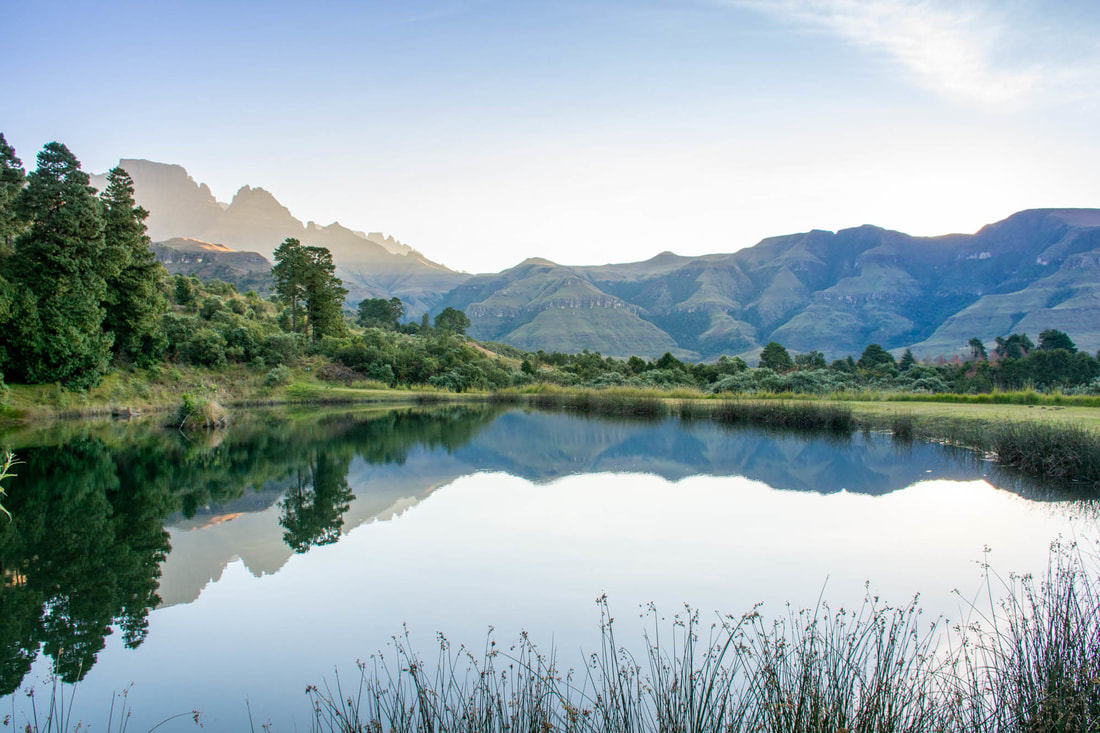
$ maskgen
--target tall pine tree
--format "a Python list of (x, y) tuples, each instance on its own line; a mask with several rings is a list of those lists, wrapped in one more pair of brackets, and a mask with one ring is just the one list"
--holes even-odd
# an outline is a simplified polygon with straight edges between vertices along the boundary
[(162, 357), (168, 344), (161, 319), (167, 308), (167, 301), (159, 286), (167, 273), (151, 251), (144, 221), (149, 213), (134, 202), (132, 178), (122, 169), (117, 167), (109, 171), (106, 188), (101, 197), (104, 207), (104, 239), (108, 258), (122, 263), (117, 275), (107, 278), (106, 310), (104, 328), (114, 334), (113, 352), (141, 364), (153, 363)]
[(76, 158), (64, 145), (54, 142), (47, 144), (37, 157), (37, 169), (27, 176), (27, 182), (16, 202), (16, 211), (28, 224), (28, 228), (16, 237), (10, 270), (22, 288), (13, 310), (13, 322), (8, 334), (8, 369), (27, 382), (38, 383), (58, 381), (76, 389), (96, 385), (106, 370), (111, 354), (112, 335), (103, 330), (107, 278), (118, 276), (119, 258), (110, 256), (104, 243), (102, 206)]
[(0, 133), (0, 245), (4, 253), (10, 252), (16, 235), (23, 229), (23, 222), (16, 212), (15, 201), (25, 182), (25, 172), (20, 159), (15, 155), (15, 151), (7, 142), (2, 133)]
[[(21, 232), (26, 225), (16, 210), (16, 200), (24, 185), (26, 176), (20, 159), (16, 156), (15, 151), (0, 132), (0, 332), (8, 331), (15, 304), (19, 297), (19, 290), (8, 278), (8, 269), (10, 256), (13, 250), (15, 236)], [(1, 343), (6, 339), (0, 338), (0, 369), (8, 369), (7, 348)]]
[(322, 247), (310, 246), (305, 248), (308, 260), (308, 267), (305, 279), (306, 301), (309, 328), (314, 341), (318, 341), (326, 335), (339, 337), (345, 334), (346, 329), (341, 308), (349, 291), (342, 287), (342, 280), (335, 276), (333, 259), (329, 249)]
[(288, 237), (274, 252), (275, 263), (272, 269), (275, 291), (280, 300), (291, 309), (291, 331), (296, 333), (300, 331), (303, 324), (300, 323), (299, 310), (307, 297), (304, 283), (309, 259), (299, 240)]

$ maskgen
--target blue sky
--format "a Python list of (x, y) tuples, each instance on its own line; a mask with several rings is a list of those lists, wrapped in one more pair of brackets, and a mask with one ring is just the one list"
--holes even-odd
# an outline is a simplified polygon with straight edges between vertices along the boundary
[(683, 254), (734, 251), (769, 235), (872, 223), (917, 234), (970, 231), (1025, 207), (1100, 205), (1100, 8), (1090, 2), (891, 0), (725, 0), (378, 2), (5, 3), (1, 5), (3, 98), (0, 127), (28, 166), (44, 142), (64, 141), (91, 172), (103, 172), (123, 156), (179, 163), (226, 202), (242, 184), (265, 186), (299, 218), (389, 233), (452, 267), (473, 271), (498, 270), (535, 255), (571, 265), (640, 260), (667, 249)]

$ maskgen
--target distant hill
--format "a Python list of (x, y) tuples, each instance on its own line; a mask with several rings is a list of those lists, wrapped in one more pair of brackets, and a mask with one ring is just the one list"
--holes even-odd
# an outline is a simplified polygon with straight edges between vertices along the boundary
[[(339, 276), (343, 279), (353, 301), (366, 297), (400, 297), (405, 301), (408, 313), (415, 315), (427, 311), (439, 296), (469, 277), (430, 260), (412, 248), (382, 234), (357, 232), (335, 223), (325, 226), (299, 221), (264, 188), (243, 186), (228, 204), (217, 201), (208, 187), (198, 183), (180, 166), (135, 159), (123, 159), (118, 164), (133, 178), (136, 201), (150, 212), (147, 224), (151, 238), (156, 242), (185, 238), (220, 244), (237, 251), (258, 253), (270, 260), (277, 246), (288, 237), (294, 237), (309, 245), (324, 246), (332, 252)], [(106, 186), (106, 175), (92, 176), (92, 184), (101, 189)]]
[(170, 274), (196, 275), (204, 280), (216, 279), (234, 283), (241, 293), (253, 290), (262, 295), (268, 295), (272, 290), (273, 285), (270, 273), (272, 265), (268, 259), (256, 252), (240, 252), (229, 248), (224, 245), (186, 238), (174, 238), (151, 245), (156, 259), (164, 265)]
[(445, 303), (465, 310), (473, 323), (471, 334), (529, 348), (560, 348), (564, 343), (609, 354), (657, 356), (665, 350), (706, 359), (725, 354), (752, 355), (773, 339), (796, 351), (821, 350), (830, 358), (859, 353), (869, 342), (893, 349), (912, 347), (915, 354), (928, 358), (965, 352), (971, 336), (987, 340), (1025, 330), (1034, 338), (1046, 327), (1068, 331), (1082, 350), (1100, 349), (1100, 210), (1054, 209), (1021, 212), (972, 234), (919, 238), (869, 225), (835, 232), (819, 231), (776, 237), (731, 254), (682, 257), (667, 252), (643, 262), (592, 267), (565, 267), (543, 260), (530, 260), (497, 275), (477, 275), (448, 293)]

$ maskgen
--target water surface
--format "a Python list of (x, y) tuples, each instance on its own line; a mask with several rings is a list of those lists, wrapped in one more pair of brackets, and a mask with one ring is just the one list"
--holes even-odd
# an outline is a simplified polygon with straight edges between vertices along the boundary
[[(710, 422), (628, 421), (490, 408), (447, 409), (257, 414), (224, 433), (191, 440), (151, 423), (78, 425), (4, 438), (25, 462), (9, 489), (15, 521), (0, 534), (0, 560), (3, 568), (0, 694), (47, 684), (52, 673), (77, 684), (76, 716), (103, 726), (112, 692), (128, 689), (132, 730), (145, 730), (172, 713), (199, 708), (207, 730), (236, 730), (271, 720), (278, 731), (309, 728), (305, 686), (353, 668), (406, 627), (415, 647), (430, 653), (441, 633), (453, 643), (481, 647), (491, 626), (499, 643), (511, 642), (524, 630), (570, 665), (599, 644), (597, 597), (607, 593), (621, 641), (640, 638), (639, 606), (652, 602), (669, 615), (686, 605), (738, 614), (761, 602), (767, 616), (829, 598), (833, 606), (858, 604), (869, 592), (902, 604), (918, 593), (928, 613), (958, 619), (982, 584), (979, 563), (987, 559), (1002, 571), (1041, 571), (1054, 537), (1097, 537), (1095, 506), (1006, 475), (968, 453), (928, 444), (900, 445), (881, 435), (832, 436), (726, 428)], [(18, 693), (3, 702), (21, 718), (27, 701)], [(158, 730), (192, 728), (183, 718)]]

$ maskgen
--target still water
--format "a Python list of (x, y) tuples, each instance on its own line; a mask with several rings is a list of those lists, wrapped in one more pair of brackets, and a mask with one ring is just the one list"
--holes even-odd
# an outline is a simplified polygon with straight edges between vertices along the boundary
[[(1096, 506), (1025, 482), (963, 452), (927, 444), (900, 445), (881, 435), (832, 436), (727, 428), (708, 422), (608, 420), (545, 412), (455, 407), (449, 409), (255, 414), (224, 433), (189, 440), (154, 423), (68, 425), (49, 431), (5, 435), (2, 442), (25, 462), (8, 488), (14, 522), (0, 524), (0, 621), (2, 714), (20, 725), (29, 713), (25, 692), (34, 688), (41, 708), (53, 678), (75, 683), (73, 717), (103, 729), (114, 694), (126, 691), (131, 731), (145, 731), (173, 714), (199, 709), (205, 730), (246, 730), (270, 722), (274, 731), (310, 728), (306, 684), (357, 679), (355, 665), (407, 630), (414, 648), (432, 656), (440, 633), (457, 646), (483, 647), (490, 629), (499, 644), (527, 633), (570, 667), (599, 645), (597, 597), (607, 594), (620, 642), (641, 638), (640, 608), (651, 602), (668, 615), (684, 607), (741, 614), (760, 602), (767, 617), (826, 598), (835, 606), (858, 605), (869, 592), (902, 605), (918, 594), (927, 615), (959, 620), (982, 587), (982, 561), (1002, 572), (1042, 572), (1054, 538), (1096, 540)], [(157, 730), (194, 730), (188, 715)]]

